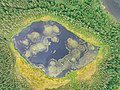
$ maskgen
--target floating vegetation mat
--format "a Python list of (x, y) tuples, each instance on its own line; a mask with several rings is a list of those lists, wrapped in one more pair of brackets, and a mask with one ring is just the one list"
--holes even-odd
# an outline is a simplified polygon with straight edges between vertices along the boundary
[(79, 69), (94, 60), (95, 60), (96, 57), (98, 53), (98, 47), (88, 43), (81, 39), (77, 36), (69, 31), (64, 27), (56, 22), (52, 21), (49, 21), (45, 22), (35, 22), (33, 23), (29, 26), (21, 31), (20, 33), (13, 37), (13, 41), (15, 45), (16, 48), (25, 59), (34, 66), (35, 66), (41, 69), (48, 75), (54, 77), (63, 77), (68, 71), (73, 70)]
[[(120, 88), (119, 84), (120, 84), (119, 76), (120, 76), (119, 70), (120, 52), (120, 22), (114, 18), (103, 4), (102, 0), (0, 0), (0, 90), (119, 90)], [(115, 0), (115, 3), (118, 3), (116, 7), (119, 7), (119, 0)]]

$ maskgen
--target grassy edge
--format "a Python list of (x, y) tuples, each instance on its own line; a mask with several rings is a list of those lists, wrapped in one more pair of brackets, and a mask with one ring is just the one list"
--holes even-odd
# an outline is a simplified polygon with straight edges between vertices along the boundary
[[(99, 46), (101, 47), (97, 56), (96, 60), (95, 60), (87, 65), (83, 68), (79, 69), (81, 70), (76, 70), (76, 75), (75, 73), (72, 75), (76, 76), (77, 74), (77, 80), (78, 78), (79, 80), (79, 76), (81, 75), (84, 75), (85, 71), (89, 69), (91, 66), (95, 66), (95, 69), (93, 73), (92, 71), (92, 75), (91, 73), (88, 79), (88, 77), (86, 77), (83, 79), (83, 76), (81, 80), (82, 80), (91, 79), (89, 78), (93, 75), (96, 70), (97, 65), (99, 65), (99, 64), (104, 58), (104, 57), (108, 56), (106, 55), (107, 53), (108, 55), (109, 46), (104, 43), (100, 41), (102, 39), (96, 39), (97, 37), (98, 36), (94, 34), (88, 31), (88, 30), (81, 27), (78, 27), (78, 28), (73, 24), (66, 19), (68, 18), (63, 18), (56, 16), (54, 16), (50, 14), (48, 16), (48, 14), (46, 15), (41, 15), (37, 16), (34, 18), (25, 18), (27, 19), (22, 21), (23, 25), (21, 25), (21, 27), (17, 30), (20, 31), (25, 27), (31, 24), (33, 20), (34, 22), (37, 21), (42, 21), (53, 20), (59, 23), (63, 23), (61, 24), (67, 28), (67, 30), (68, 30), (72, 32), (78, 36), (79, 37), (90, 43), (94, 45)], [(22, 58), (21, 60), (25, 61), (26, 65), (27, 64), (29, 63), (24, 60)], [(104, 54), (103, 53), (105, 49), (106, 49), (106, 53), (106, 54)], [(69, 79), (67, 78), (71, 75), (67, 74), (69, 75), (65, 75), (68, 76), (64, 78), (66, 78)], [(76, 78), (75, 78), (70, 80), (73, 81), (73, 80), (75, 81), (74, 79), (76, 79)], [(14, 36), (16, 33), (15, 31)], [(31, 68), (33, 68), (32, 66)], [(71, 71), (70, 73), (72, 73)]]
[(16, 72), (15, 72), (16, 74), (19, 78), (19, 80), (21, 76), (25, 78), (32, 87), (34, 90), (38, 90), (39, 89), (44, 90), (46, 88), (52, 88), (50, 89), (54, 88), (57, 88), (63, 85), (67, 85), (65, 84), (69, 83), (70, 80), (68, 80), (65, 78), (52, 78), (49, 76), (45, 75), (43, 71), (35, 67), (34, 67), (27, 62), (19, 53), (14, 47), (14, 45), (11, 41), (10, 43), (10, 47), (14, 55), (15, 57), (16, 55), (16, 64), (15, 66)]

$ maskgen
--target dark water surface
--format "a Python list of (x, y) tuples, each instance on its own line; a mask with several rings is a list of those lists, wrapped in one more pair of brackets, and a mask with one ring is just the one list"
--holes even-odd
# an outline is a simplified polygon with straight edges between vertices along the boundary
[[(95, 59), (96, 56), (99, 48), (96, 46), (94, 46), (86, 42), (82, 39), (81, 39), (77, 36), (68, 30), (60, 24), (54, 21), (49, 21), (45, 22), (42, 21), (38, 22), (34, 22), (29, 26), (24, 29), (19, 33), (13, 37), (13, 41), (15, 45), (15, 47), (24, 58), (31, 64), (36, 66), (41, 69), (48, 75), (49, 75), (53, 77), (61, 77), (65, 75), (68, 71), (78, 69), (82, 67), (90, 62)], [(47, 33), (47, 35), (46, 36), (45, 30), (49, 31), (51, 30), (56, 30), (54, 33), (50, 34), (52, 32)], [(57, 38), (53, 39), (58, 41), (52, 41), (52, 36), (53, 37), (58, 37)], [(34, 46), (32, 45), (37, 45), (38, 43), (38, 46)], [(71, 44), (68, 44), (68, 40), (69, 42)], [(53, 28), (53, 25), (54, 26), (56, 27)], [(44, 28), (47, 27), (47, 29)], [(51, 28), (52, 26), (52, 29)], [(49, 43), (51, 44), (48, 44)], [(42, 49), (39, 49), (40, 48)]]
[(103, 4), (110, 13), (118, 20), (120, 20), (120, 0), (102, 0)]

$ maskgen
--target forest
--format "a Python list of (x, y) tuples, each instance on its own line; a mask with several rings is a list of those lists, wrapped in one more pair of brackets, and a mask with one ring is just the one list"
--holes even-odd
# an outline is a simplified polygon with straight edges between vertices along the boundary
[[(40, 17), (48, 15), (53, 16), (53, 18), (57, 17), (57, 20), (61, 22), (66, 20), (66, 25), (68, 21), (69, 23), (70, 21), (70, 27), (74, 26), (76, 30), (76, 32), (81, 33), (84, 35), (89, 35), (85, 37), (94, 37), (97, 39), (98, 43), (102, 42), (103, 47), (108, 46), (108, 52), (109, 54), (105, 56), (103, 60), (97, 64), (97, 69), (95, 73), (93, 74), (89, 80), (77, 80), (73, 77), (75, 73), (74, 71), (69, 73), (66, 77), (67, 78), (71, 80), (71, 82), (65, 85), (63, 85), (57, 88), (53, 88), (51, 89), (47, 88), (44, 90), (119, 90), (120, 88), (120, 67), (119, 69), (120, 61), (120, 22), (115, 19), (107, 10), (105, 10), (101, 0), (0, 0), (0, 90), (33, 90), (30, 84), (23, 78), (18, 79), (16, 72), (15, 67), (16, 60), (14, 54), (13, 54), (9, 44), (11, 40), (12, 36), (13, 36), (18, 33), (21, 29), (25, 27), (33, 21), (38, 21)], [(79, 31), (79, 27), (83, 29), (83, 31)], [(100, 52), (104, 54), (104, 51)]]

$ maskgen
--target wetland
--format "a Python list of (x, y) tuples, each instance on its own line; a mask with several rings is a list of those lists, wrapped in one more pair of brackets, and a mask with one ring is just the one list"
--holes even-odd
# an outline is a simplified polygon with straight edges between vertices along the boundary
[(23, 29), (23, 30), (13, 37), (12, 41), (14, 42), (15, 48), (19, 51), (20, 55), (24, 57), (30, 64), (42, 70), (46, 74), (52, 77), (61, 77), (65, 76), (65, 74), (71, 70), (74, 70), (79, 69), (92, 61), (96, 58), (99, 48), (99, 47), (93, 45), (80, 38), (73, 33), (66, 29), (65, 27), (58, 23), (54, 21), (48, 20), (50, 21), (46, 21), (34, 22), (29, 26)]

